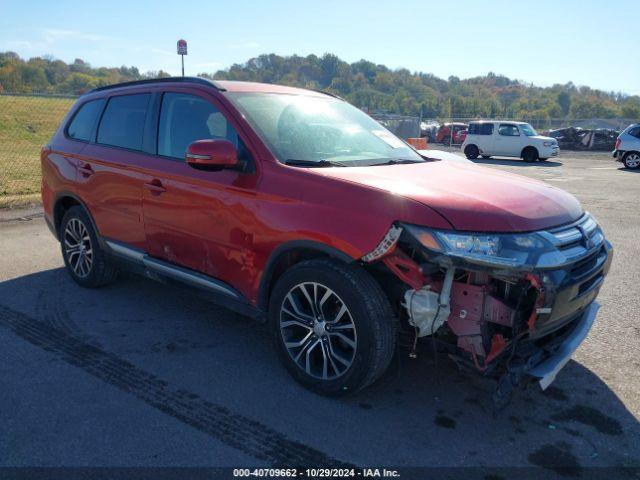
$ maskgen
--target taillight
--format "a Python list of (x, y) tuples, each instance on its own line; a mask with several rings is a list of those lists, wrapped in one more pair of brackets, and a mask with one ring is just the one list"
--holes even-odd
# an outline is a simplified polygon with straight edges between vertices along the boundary
[(615, 145), (615, 149), (618, 150), (621, 142), (621, 139), (619, 138), (617, 138)]

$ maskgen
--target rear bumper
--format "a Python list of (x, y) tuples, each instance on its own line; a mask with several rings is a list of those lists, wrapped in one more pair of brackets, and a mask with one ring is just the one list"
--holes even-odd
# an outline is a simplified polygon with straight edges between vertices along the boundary
[(616, 159), (618, 161), (622, 161), (622, 158), (624, 154), (624, 151), (618, 150), (614, 150), (612, 153), (612, 157)]
[(598, 303), (594, 301), (589, 306), (568, 335), (564, 338), (562, 342), (550, 348), (547, 358), (526, 371), (527, 374), (538, 379), (539, 384), (544, 391), (555, 379), (558, 373), (566, 364), (571, 358), (574, 352), (584, 340), (593, 326), (598, 311), (600, 307)]

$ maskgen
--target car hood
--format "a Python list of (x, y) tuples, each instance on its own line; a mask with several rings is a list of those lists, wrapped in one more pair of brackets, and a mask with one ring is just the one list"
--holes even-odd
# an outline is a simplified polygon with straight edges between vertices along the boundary
[(540, 135), (536, 135), (528, 138), (535, 139), (542, 142), (547, 141), (555, 141), (556, 139), (552, 137)]
[(442, 161), (424, 163), (361, 167), (312, 169), (314, 173), (340, 180), (373, 188), (390, 194), (415, 200), (437, 211), (447, 219), (455, 229), (469, 231), (516, 232), (532, 231), (553, 227), (576, 220), (583, 214), (582, 206), (571, 194), (543, 182), (518, 175), (472, 164)]

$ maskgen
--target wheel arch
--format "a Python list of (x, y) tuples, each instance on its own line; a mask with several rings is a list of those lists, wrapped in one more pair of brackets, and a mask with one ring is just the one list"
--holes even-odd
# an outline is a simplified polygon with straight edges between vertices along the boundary
[(537, 158), (539, 158), (539, 150), (536, 146), (532, 145), (526, 145), (521, 151), (520, 157), (523, 158), (526, 151), (529, 150), (534, 150), (536, 154)]
[(463, 153), (466, 155), (469, 148), (474, 147), (478, 150), (478, 154), (481, 154), (482, 152), (478, 145), (477, 144), (473, 142), (469, 142), (469, 143), (464, 145)]
[(345, 263), (351, 263), (356, 260), (344, 252), (334, 247), (318, 242), (307, 240), (295, 240), (279, 245), (271, 254), (267, 262), (260, 281), (258, 299), (258, 307), (265, 312), (268, 311), (270, 295), (274, 285), (283, 273), (292, 266), (302, 261), (317, 258), (327, 257), (336, 259)]
[(60, 239), (60, 227), (65, 214), (71, 208), (75, 206), (80, 206), (87, 214), (91, 222), (92, 226), (98, 237), (98, 239), (102, 244), (102, 240), (99, 234), (99, 231), (91, 214), (84, 201), (76, 195), (70, 192), (60, 192), (56, 197), (53, 209), (53, 230), (55, 235), (58, 240)]

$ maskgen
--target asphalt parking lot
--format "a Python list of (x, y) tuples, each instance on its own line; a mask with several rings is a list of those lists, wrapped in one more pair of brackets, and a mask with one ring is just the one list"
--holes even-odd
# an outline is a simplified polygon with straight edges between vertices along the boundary
[(540, 467), (553, 478), (588, 476), (593, 467), (613, 467), (610, 478), (640, 478), (640, 253), (638, 207), (640, 172), (624, 170), (605, 155), (564, 154), (556, 160), (531, 164), (502, 159), (478, 160), (486, 166), (538, 178), (572, 192), (599, 221), (616, 249), (612, 268), (598, 299), (602, 306), (594, 330), (546, 393), (533, 388), (518, 392), (504, 411), (492, 415), (489, 383), (459, 370), (444, 357), (437, 362), (427, 352), (414, 359), (399, 355), (389, 373), (377, 384), (359, 395), (336, 401), (311, 394), (293, 382), (279, 363), (264, 326), (161, 284), (127, 275), (116, 284), (96, 291), (78, 288), (64, 272), (59, 248), (39, 215), (0, 223), (0, 467), (222, 467), (348, 463), (366, 467), (441, 466)]

